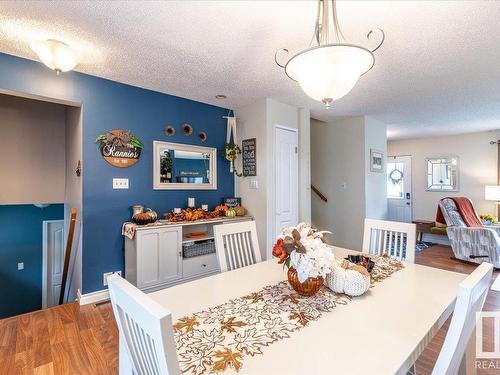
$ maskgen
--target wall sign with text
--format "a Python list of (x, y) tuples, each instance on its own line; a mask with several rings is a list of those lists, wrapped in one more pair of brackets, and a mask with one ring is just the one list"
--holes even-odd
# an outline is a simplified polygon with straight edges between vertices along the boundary
[(242, 141), (242, 166), (243, 172), (242, 170), (244, 176), (257, 176), (256, 163), (256, 138), (251, 139), (246, 139)]
[(99, 144), (99, 149), (104, 159), (109, 163), (114, 166), (123, 168), (132, 166), (134, 164), (139, 160), (143, 146), (140, 140), (128, 131), (119, 129), (115, 129), (108, 132), (97, 137), (95, 142)]

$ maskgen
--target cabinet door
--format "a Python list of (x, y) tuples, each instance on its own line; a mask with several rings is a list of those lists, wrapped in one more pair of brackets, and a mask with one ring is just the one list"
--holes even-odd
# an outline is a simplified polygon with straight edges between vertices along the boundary
[(166, 282), (178, 279), (182, 277), (182, 258), (181, 253), (182, 247), (181, 228), (176, 229), (163, 230), (161, 231), (159, 241), (159, 282)]
[(179, 253), (181, 245), (181, 232), (180, 228), (160, 228), (158, 229), (150, 229), (141, 231), (137, 239), (137, 285), (139, 288), (152, 286), (180, 278), (182, 274), (181, 269), (181, 257)]

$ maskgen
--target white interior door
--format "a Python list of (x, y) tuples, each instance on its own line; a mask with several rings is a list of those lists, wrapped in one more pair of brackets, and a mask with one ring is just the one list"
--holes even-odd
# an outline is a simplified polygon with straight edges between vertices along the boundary
[(298, 134), (296, 130), (276, 126), (275, 131), (275, 210), (276, 214), (275, 229), (276, 236), (284, 226), (298, 225), (298, 208), (299, 204), (298, 193)]
[(392, 221), (407, 222), (411, 222), (412, 220), (413, 201), (412, 186), (412, 161), (411, 156), (390, 156), (387, 161), (387, 187), (388, 209), (388, 219)]
[(58, 305), (61, 286), (64, 262), (65, 243), (64, 236), (64, 220), (55, 220), (51, 221), (43, 221), (43, 285), (42, 308)]

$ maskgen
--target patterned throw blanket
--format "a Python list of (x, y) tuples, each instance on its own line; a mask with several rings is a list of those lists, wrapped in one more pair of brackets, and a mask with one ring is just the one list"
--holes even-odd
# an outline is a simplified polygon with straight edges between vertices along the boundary
[[(289, 285), (286, 280), (274, 285), (265, 287), (258, 291), (180, 319), (174, 325), (174, 334), (181, 371), (183, 374), (198, 375), (224, 371), (228, 368), (238, 371), (242, 368), (245, 357), (263, 354), (264, 348), (277, 341), (288, 338), (296, 331), (308, 326), (309, 322), (317, 320), (324, 314), (332, 311), (335, 307), (347, 304), (352, 298), (342, 294), (336, 294), (324, 287), (313, 297), (301, 297)], [(372, 258), (376, 263), (371, 274), (372, 283), (379, 282), (403, 268), (402, 263), (386, 256)]]
[[(456, 208), (460, 214), (461, 218), (467, 227), (484, 227), (477, 215), (470, 199), (463, 197), (448, 197), (441, 199), (441, 201), (452, 200), (455, 204)], [(446, 222), (442, 211), (440, 205), (438, 205), (436, 216), (436, 222), (441, 224), (448, 225), (452, 225)], [(453, 207), (450, 207), (450, 210), (453, 210)]]

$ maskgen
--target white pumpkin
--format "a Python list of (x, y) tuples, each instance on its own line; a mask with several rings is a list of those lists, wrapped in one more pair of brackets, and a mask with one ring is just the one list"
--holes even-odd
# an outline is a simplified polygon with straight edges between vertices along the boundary
[(370, 287), (370, 276), (353, 269), (345, 268), (341, 266), (335, 266), (333, 272), (326, 276), (324, 284), (329, 288), (336, 293), (343, 293), (350, 296), (359, 296), (365, 293)]

